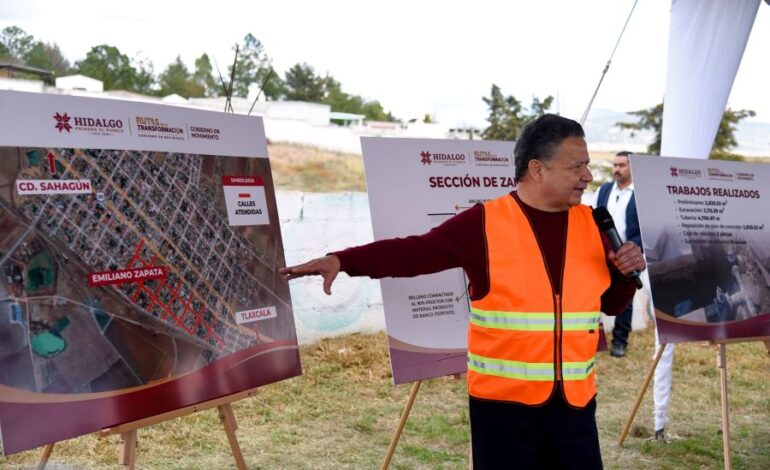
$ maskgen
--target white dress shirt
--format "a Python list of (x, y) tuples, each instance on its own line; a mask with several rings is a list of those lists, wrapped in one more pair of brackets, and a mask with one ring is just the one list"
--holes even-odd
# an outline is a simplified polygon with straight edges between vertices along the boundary
[[(617, 182), (614, 182), (610, 192), (606, 207), (613, 219), (617, 230), (623, 242), (627, 242), (626, 229), (626, 210), (632, 196), (634, 187), (633, 183), (623, 189), (619, 189)], [(598, 199), (598, 191), (597, 196)]]

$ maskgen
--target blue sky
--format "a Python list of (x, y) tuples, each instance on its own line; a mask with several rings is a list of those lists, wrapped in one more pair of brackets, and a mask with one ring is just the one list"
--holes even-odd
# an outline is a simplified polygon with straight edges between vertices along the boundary
[[(332, 0), (237, 1), (222, 0), (204, 5), (196, 2), (135, 0), (130, 2), (26, 0), (0, 3), (0, 28), (15, 24), (43, 41), (56, 42), (71, 61), (83, 58), (91, 46), (104, 43), (114, 45), (129, 56), (149, 58), (158, 73), (179, 54), (189, 66), (204, 51), (215, 58), (223, 70), (232, 59), (232, 46), (250, 32), (263, 42), (279, 73), (299, 62), (307, 62), (321, 73), (330, 72), (348, 92), (378, 100), (398, 117), (408, 119), (430, 113), (443, 123), (483, 125), (487, 112), (481, 97), (488, 95), (492, 83), (527, 103), (534, 97), (556, 96), (560, 113), (578, 119), (588, 102), (634, 0), (534, 1), (504, 1), (478, 0), (474, 2), (421, 0), (377, 2)], [(638, 4), (593, 107), (627, 112), (660, 103), (665, 85), (669, 0), (641, 0)], [(770, 122), (770, 67), (766, 66), (770, 39), (770, 7), (762, 2), (728, 105), (757, 111), (756, 121)]]

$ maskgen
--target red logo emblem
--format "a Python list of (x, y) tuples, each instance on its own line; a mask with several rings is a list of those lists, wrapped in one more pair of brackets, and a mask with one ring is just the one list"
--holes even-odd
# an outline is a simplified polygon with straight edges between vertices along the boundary
[(421, 163), (424, 165), (428, 164), (429, 166), (431, 163), (431, 153), (427, 151), (422, 151), (420, 154), (421, 159)]
[(61, 114), (57, 113), (53, 116), (57, 123), (55, 127), (61, 132), (65, 129), (69, 133), (73, 127), (69, 124), (70, 118), (67, 113)]
[(670, 172), (672, 177), (678, 177), (678, 169), (675, 167), (670, 167)]

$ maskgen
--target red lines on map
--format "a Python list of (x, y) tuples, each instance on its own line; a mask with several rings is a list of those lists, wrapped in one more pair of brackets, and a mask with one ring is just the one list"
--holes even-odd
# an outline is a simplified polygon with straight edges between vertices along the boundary
[[(194, 290), (185, 284), (183, 278), (176, 279), (176, 284), (172, 287), (168, 282), (168, 277), (152, 282), (139, 281), (136, 289), (129, 298), (133, 303), (139, 305), (140, 294), (144, 294), (149, 300), (149, 304), (141, 307), (151, 314), (156, 306), (160, 308), (162, 319), (168, 321), (172, 318), (179, 327), (192, 336), (197, 336), (208, 342), (216, 341), (220, 346), (224, 346), (224, 340), (214, 330), (215, 324), (218, 320), (212, 315), (206, 316), (206, 304)], [(141, 239), (137, 244), (132, 257), (126, 268), (146, 268), (154, 266), (158, 259), (158, 255), (154, 253), (150, 260), (142, 259), (142, 250), (146, 244)], [(166, 288), (166, 295), (161, 294)], [(161, 297), (167, 299), (165, 303)]]

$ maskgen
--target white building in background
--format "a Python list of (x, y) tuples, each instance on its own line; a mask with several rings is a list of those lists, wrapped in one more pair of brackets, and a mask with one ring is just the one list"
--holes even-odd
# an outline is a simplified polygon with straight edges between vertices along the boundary
[(162, 97), (161, 99), (163, 103), (174, 105), (186, 105), (188, 102), (188, 100), (180, 95), (175, 93)]
[[(53, 75), (50, 71), (11, 63), (0, 63), (0, 89), (5, 90), (31, 92), (44, 92), (47, 85), (53, 83)], [(37, 79), (28, 79), (32, 76), (37, 77)]]
[(60, 90), (77, 91), (81, 91), (99, 93), (103, 92), (103, 82), (99, 80), (79, 74), (64, 76), (55, 79), (55, 88)]
[(42, 80), (31, 80), (12, 78), (4, 77), (0, 76), (0, 89), (3, 90), (29, 92), (34, 92), (41, 93), (45, 92), (48, 87)]
[(347, 127), (352, 126), (360, 126), (364, 125), (365, 115), (351, 113), (341, 112), (332, 112), (330, 117), (331, 121), (343, 126)]

